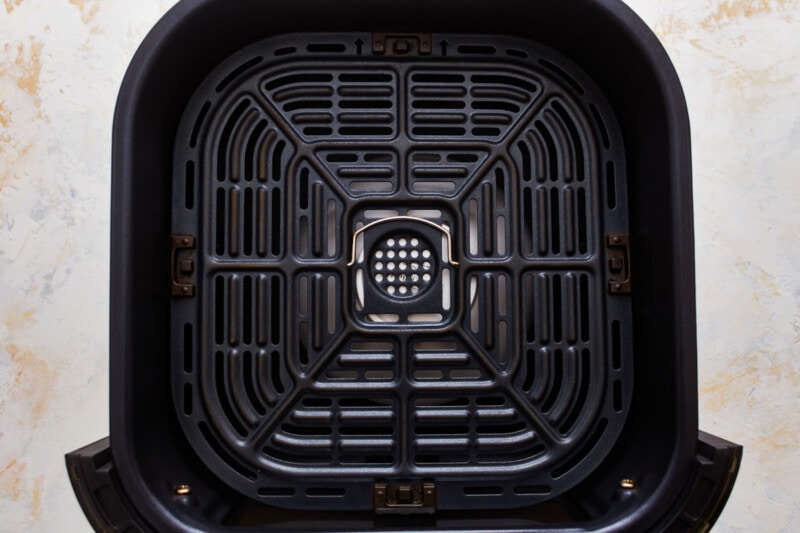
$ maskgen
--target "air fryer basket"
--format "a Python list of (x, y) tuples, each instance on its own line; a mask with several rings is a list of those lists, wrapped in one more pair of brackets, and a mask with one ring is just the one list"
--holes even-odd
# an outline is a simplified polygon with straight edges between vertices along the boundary
[(685, 105), (674, 70), (654, 37), (625, 6), (614, 0), (552, 2), (232, 2), (183, 0), (152, 32), (131, 65), (120, 95), (114, 134), (112, 261), (112, 446), (102, 441), (67, 456), (70, 474), (87, 515), (97, 529), (210, 530), (435, 530), (530, 531), (545, 529), (691, 530), (712, 525), (732, 488), (742, 448), (698, 432), (689, 139)]

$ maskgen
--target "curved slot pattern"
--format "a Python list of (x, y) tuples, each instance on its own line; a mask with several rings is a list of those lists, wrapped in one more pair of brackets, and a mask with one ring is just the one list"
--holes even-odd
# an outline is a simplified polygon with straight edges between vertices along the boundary
[(250, 99), (245, 98), (219, 124), (220, 131), (216, 153), (216, 177), (220, 185), (214, 198), (216, 252), (218, 256), (229, 258), (246, 257), (274, 259), (282, 255), (284, 246), (284, 210), (282, 176), (291, 156), (287, 142), (279, 131), (272, 127), (261, 111), (254, 106)]
[(292, 382), (282, 364), (284, 311), (283, 306), (283, 281), (279, 275), (249, 275), (232, 274), (217, 276), (213, 307), (217, 348), (211, 370), (215, 387), (215, 397), (227, 423), (242, 437), (246, 437), (283, 395), (291, 390)]
[[(534, 78), (516, 71), (499, 70), (491, 74), (465, 69), (453, 74), (419, 69), (414, 69), (408, 78), (408, 98), (410, 110), (409, 127), (412, 137), (423, 139), (427, 137), (459, 138), (464, 137), (494, 141), (501, 139), (519, 121), (526, 111), (541, 94), (541, 86)], [(494, 47), (468, 46), (469, 50), (487, 50), (473, 53), (494, 53)]]
[(269, 76), (262, 87), (265, 96), (280, 110), (294, 130), (305, 140), (310, 141), (327, 137), (344, 138), (360, 137), (377, 138), (392, 138), (397, 132), (397, 113), (396, 74), (392, 71), (360, 70), (355, 69), (339, 70), (310, 71), (295, 67), (290, 73), (282, 70), (279, 77)]
[[(590, 189), (586, 177), (595, 165), (597, 146), (587, 120), (561, 98), (552, 98), (537, 116), (512, 147), (520, 177), (522, 225), (521, 238), (522, 252), (529, 258), (558, 256), (565, 257), (585, 256), (589, 251), (590, 223), (594, 219), (588, 210), (591, 204)], [(614, 176), (607, 182), (609, 207), (614, 207)]]
[[(499, 396), (492, 397), (472, 396), (464, 397), (432, 396), (420, 396), (414, 400), (412, 414), (413, 426), (412, 431), (414, 448), (417, 452), (415, 463), (422, 473), (445, 464), (450, 468), (471, 467), (509, 464), (533, 459), (546, 453), (547, 447), (541, 442), (536, 433), (507, 398)], [(491, 399), (490, 405), (486, 405), (485, 399)]]
[(559, 434), (568, 435), (578, 431), (585, 431), (585, 424), (579, 424), (580, 420), (589, 421), (597, 406), (586, 402), (589, 397), (600, 393), (602, 387), (598, 388), (599, 379), (593, 379), (594, 375), (604, 373), (596, 358), (592, 358), (591, 346), (592, 316), (589, 310), (589, 290), (591, 275), (571, 272), (566, 274), (529, 273), (524, 276), (522, 284), (525, 357), (517, 380), (521, 389), (547, 421)]
[(294, 405), (271, 436), (262, 452), (270, 459), (293, 465), (310, 465), (340, 467), (347, 465), (357, 465), (367, 470), (377, 468), (382, 469), (397, 462), (398, 452), (396, 437), (399, 433), (398, 403), (395, 398), (379, 396), (372, 399), (363, 399), (338, 395), (329, 397), (320, 396), (306, 397)]

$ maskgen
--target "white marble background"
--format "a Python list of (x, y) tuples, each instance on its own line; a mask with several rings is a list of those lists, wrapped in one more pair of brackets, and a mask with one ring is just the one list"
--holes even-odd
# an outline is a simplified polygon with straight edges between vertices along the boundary
[[(0, 7), (0, 473), (0, 531), (90, 531), (65, 475), (63, 454), (108, 434), (107, 357), (110, 140), (113, 106), (125, 68), (146, 32), (175, 0), (2, 0)], [(737, 485), (715, 531), (800, 532), (800, 172), (800, 0), (630, 0), (630, 5), (654, 28), (670, 53), (685, 86), (693, 128), (698, 290), (701, 428), (745, 445), (745, 458)]]

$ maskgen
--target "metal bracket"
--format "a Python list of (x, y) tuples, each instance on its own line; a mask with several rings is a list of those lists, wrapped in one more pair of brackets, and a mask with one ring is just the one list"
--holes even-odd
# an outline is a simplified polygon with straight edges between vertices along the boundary
[(433, 482), (388, 483), (381, 482), (374, 485), (373, 496), (374, 510), (376, 514), (433, 514), (436, 509), (436, 488)]
[(372, 40), (373, 53), (376, 55), (388, 55), (399, 56), (410, 55), (417, 51), (419, 55), (431, 55), (432, 51), (432, 33), (373, 33)]
[(630, 241), (629, 235), (621, 234), (612, 234), (607, 236), (608, 278), (609, 278), (608, 289), (611, 294), (630, 294), (632, 291), (631, 276), (631, 264)]
[(183, 298), (194, 297), (196, 291), (196, 287), (192, 280), (195, 268), (194, 255), (194, 251), (196, 247), (196, 237), (188, 235), (173, 235), (171, 243), (171, 293), (173, 297), (181, 297)]
[(431, 221), (423, 218), (408, 216), (391, 216), (368, 224), (355, 231), (352, 237), (351, 259), (347, 266), (352, 267), (357, 262), (357, 240), (359, 235), (371, 228), (384, 223), (399, 221), (407, 221), (424, 224), (432, 227), (440, 231), (446, 236), (448, 248), (447, 261), (454, 266), (459, 266), (459, 263), (454, 259), (453, 252), (453, 240), (452, 235), (449, 230), (445, 227), (438, 225)]

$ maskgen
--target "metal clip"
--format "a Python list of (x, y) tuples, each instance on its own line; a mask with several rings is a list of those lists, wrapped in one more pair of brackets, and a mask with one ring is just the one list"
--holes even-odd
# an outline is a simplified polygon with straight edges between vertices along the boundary
[(373, 497), (374, 510), (376, 514), (415, 514), (422, 513), (433, 514), (436, 509), (436, 488), (434, 482), (388, 483), (382, 482), (374, 484)]
[(173, 297), (181, 297), (186, 298), (195, 296), (196, 287), (192, 281), (192, 277), (195, 269), (194, 256), (193, 252), (196, 246), (196, 237), (187, 235), (173, 235), (171, 249), (171, 293)]
[(448, 249), (447, 259), (450, 264), (457, 267), (460, 264), (454, 259), (453, 252), (453, 241), (452, 236), (448, 228), (438, 225), (431, 221), (423, 218), (408, 216), (392, 216), (368, 224), (354, 232), (352, 239), (351, 258), (347, 266), (352, 267), (356, 262), (356, 252), (358, 236), (369, 229), (381, 224), (398, 221), (409, 221), (417, 223), (421, 223), (432, 227), (440, 231), (446, 236)]
[(631, 273), (630, 236), (621, 234), (613, 234), (607, 236), (608, 278), (609, 278), (608, 289), (611, 294), (628, 294), (632, 292)]
[(418, 51), (419, 55), (430, 55), (432, 52), (432, 34), (428, 33), (373, 33), (372, 37), (373, 53), (377, 55), (393, 55), (398, 56), (409, 55), (415, 51)]

